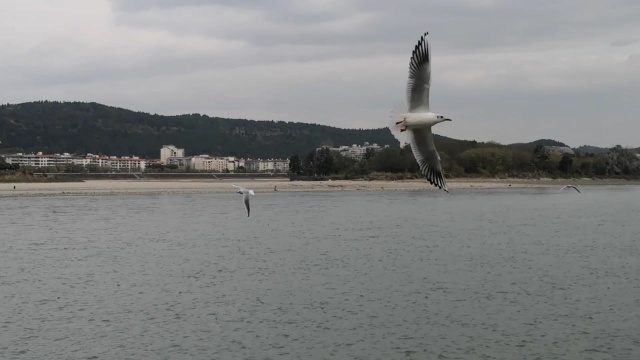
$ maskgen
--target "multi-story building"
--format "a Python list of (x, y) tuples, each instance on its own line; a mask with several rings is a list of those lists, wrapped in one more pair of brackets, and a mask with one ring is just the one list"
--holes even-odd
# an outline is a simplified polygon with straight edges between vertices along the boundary
[(251, 172), (287, 172), (289, 168), (289, 159), (246, 159), (245, 162), (245, 167), (246, 171)]
[(226, 158), (227, 160), (227, 169), (232, 172), (236, 171), (237, 170), (242, 166), (244, 167), (244, 159), (239, 159), (235, 157), (231, 156)]
[(289, 163), (290, 163), (289, 159), (274, 159), (273, 162), (274, 171), (277, 172), (283, 172), (285, 173), (289, 171)]
[(245, 170), (248, 172), (259, 172), (260, 170), (260, 162), (262, 162), (258, 159), (246, 159), (245, 162)]
[(384, 148), (389, 148), (389, 144), (382, 147), (375, 143), (371, 145), (366, 141), (362, 146), (355, 144), (351, 146), (329, 147), (327, 146), (318, 148), (315, 150), (319, 150), (323, 148), (328, 148), (332, 151), (336, 151), (345, 157), (354, 159), (359, 160), (363, 158), (368, 150), (376, 152), (380, 151)]
[(208, 155), (199, 155), (191, 158), (191, 168), (195, 170), (217, 172), (228, 172), (237, 170), (240, 162), (234, 157), (215, 157)]
[(166, 165), (174, 165), (178, 166), (178, 168), (182, 169), (186, 169), (191, 167), (191, 162), (192, 158), (190, 157), (170, 157), (166, 159)]
[(84, 158), (79, 158), (75, 160), (74, 164), (83, 166), (94, 165), (101, 168), (107, 168), (114, 171), (123, 172), (125, 171), (130, 172), (142, 172), (146, 167), (146, 160), (135, 156), (130, 157), (126, 156), (122, 157), (87, 154)]
[(137, 157), (117, 157), (113, 156), (108, 158), (109, 164), (109, 168), (113, 170), (120, 171), (136, 172), (140, 171), (144, 171), (146, 165), (146, 161)]
[(104, 156), (89, 154), (83, 157), (79, 156), (71, 155), (67, 153), (61, 154), (43, 154), (39, 152), (35, 154), (24, 154), (20, 153), (12, 155), (5, 156), (5, 161), (10, 164), (17, 164), (23, 167), (46, 168), (69, 165), (69, 164), (85, 166), (94, 165), (117, 171), (144, 171), (146, 163), (145, 160), (137, 157), (126, 157)]
[(27, 154), (19, 153), (5, 156), (5, 161), (9, 164), (17, 164), (23, 167), (53, 167), (59, 165), (74, 164), (77, 157), (74, 157), (67, 153), (61, 154), (44, 154), (41, 152), (34, 154)]
[[(216, 172), (232, 172), (244, 169), (249, 172), (273, 172), (286, 173), (289, 169), (289, 159), (245, 159), (233, 157), (217, 157), (205, 154), (191, 157), (184, 157), (185, 150), (178, 148), (173, 145), (164, 145), (161, 150), (161, 160), (147, 160), (136, 157), (122, 157), (88, 154), (84, 156), (72, 155), (68, 153), (58, 154), (44, 154), (40, 152), (35, 154), (17, 154), (4, 156), (5, 161), (10, 164), (17, 164), (22, 167), (49, 168), (71, 164), (85, 167), (90, 166), (95, 166), (121, 172), (126, 171), (131, 172), (144, 171), (148, 165), (153, 164), (177, 165), (181, 169), (189, 168), (194, 170)], [(381, 149), (376, 144), (370, 145), (366, 142), (364, 148), (356, 145), (350, 147), (346, 146), (331, 149), (339, 151), (348, 157), (362, 157), (366, 151), (366, 148)]]
[(214, 166), (213, 165), (213, 159), (211, 156), (207, 155), (199, 155), (191, 157), (191, 168), (195, 170), (204, 171), (212, 171)]
[(185, 156), (185, 153), (184, 148), (177, 148), (176, 146), (172, 145), (163, 145), (163, 146), (160, 151), (160, 160), (162, 164), (166, 164), (167, 159), (171, 157), (176, 158), (180, 158)]

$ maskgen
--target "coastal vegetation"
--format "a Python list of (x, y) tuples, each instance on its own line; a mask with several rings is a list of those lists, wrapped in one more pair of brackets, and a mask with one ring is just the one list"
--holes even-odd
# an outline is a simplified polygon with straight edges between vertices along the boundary
[[(213, 155), (264, 158), (290, 158), (290, 175), (292, 179), (360, 178), (375, 179), (399, 179), (422, 178), (409, 145), (400, 146), (398, 141), (387, 128), (369, 130), (349, 129), (295, 122), (228, 119), (196, 114), (164, 116), (111, 107), (95, 103), (38, 101), (29, 103), (0, 105), (0, 153), (28, 152), (121, 155), (136, 155), (152, 159), (158, 157), (160, 147), (166, 143), (185, 147), (190, 154), (208, 153)], [(446, 177), (555, 178), (587, 177), (592, 178), (640, 178), (640, 160), (637, 149), (629, 149), (618, 146), (608, 149), (585, 145), (574, 149), (574, 154), (555, 151), (553, 147), (568, 148), (566, 144), (555, 140), (543, 139), (528, 143), (503, 144), (470, 140), (460, 140), (438, 135), (433, 135)], [(14, 164), (7, 164), (0, 159), (0, 175), (3, 180), (23, 178), (27, 181), (55, 181), (55, 175), (33, 175), (39, 173), (99, 173), (114, 172), (110, 168), (93, 165), (84, 166), (69, 164), (46, 168), (20, 168)], [(361, 144), (366, 142), (389, 146), (377, 152), (369, 151), (359, 160), (349, 158), (322, 146)], [(189, 171), (176, 166), (151, 163), (144, 172), (168, 173)]]
[(3, 157), (0, 157), (0, 183), (14, 183), (37, 182), (63, 182), (82, 181), (79, 179), (75, 179), (53, 175), (45, 174), (35, 174), (31, 169), (22, 168), (16, 164), (7, 164)]
[[(590, 153), (560, 154), (549, 150), (540, 143), (534, 146), (510, 146), (493, 143), (475, 143), (469, 142), (468, 147), (448, 148), (444, 144), (440, 154), (446, 178), (513, 178), (528, 179), (551, 178), (640, 179), (640, 159), (633, 150), (617, 146), (611, 148), (605, 153)], [(378, 152), (367, 151), (362, 159), (358, 160), (349, 158), (327, 148), (310, 151), (302, 156), (295, 154), (290, 157), (289, 175), (292, 180), (356, 179), (385, 180), (418, 179), (422, 178), (410, 148), (407, 144), (403, 147), (387, 147)], [(22, 168), (15, 164), (8, 164), (0, 156), (0, 182), (41, 182), (64, 181), (82, 178), (56, 175), (62, 173), (77, 174), (112, 173), (113, 170), (90, 165), (86, 167), (70, 164), (46, 168)], [(174, 165), (156, 165), (145, 170), (145, 173), (182, 173), (186, 171)], [(246, 172), (241, 168), (235, 172)]]
[[(611, 148), (605, 153), (588, 153), (562, 154), (551, 151), (541, 142), (528, 144), (502, 145), (495, 143), (477, 143), (473, 142), (450, 144), (436, 141), (441, 158), (446, 178), (467, 177), (529, 178), (607, 178), (640, 179), (640, 159), (634, 151), (618, 146)], [(377, 153), (369, 152), (360, 160), (349, 159), (326, 148), (311, 151), (302, 156), (295, 154), (290, 157), (290, 169), (291, 179), (307, 180), (364, 178), (373, 179), (396, 179), (421, 178), (418, 166), (408, 145), (401, 148), (386, 148)]]

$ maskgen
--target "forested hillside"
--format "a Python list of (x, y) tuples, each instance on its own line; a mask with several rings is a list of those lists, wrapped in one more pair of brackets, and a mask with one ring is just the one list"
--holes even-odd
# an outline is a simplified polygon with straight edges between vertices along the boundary
[(293, 153), (306, 152), (322, 145), (332, 146), (371, 143), (398, 146), (398, 142), (387, 128), (367, 130), (345, 129), (313, 124), (278, 121), (260, 121), (211, 117), (198, 114), (171, 116), (154, 115), (94, 103), (42, 101), (18, 104), (0, 105), (0, 149), (4, 152), (29, 152), (60, 153), (65, 152), (81, 154), (90, 153), (99, 153), (118, 156), (131, 155), (152, 158), (159, 158), (159, 150), (163, 144), (172, 144), (186, 149), (187, 154), (234, 155), (244, 157), (286, 157)]
[[(0, 105), (0, 153), (20, 152), (69, 153), (83, 154), (134, 155), (149, 158), (158, 158), (161, 145), (170, 144), (185, 148), (188, 155), (207, 153), (214, 155), (233, 155), (243, 157), (282, 158), (291, 157), (294, 164), (293, 174), (302, 176), (331, 175), (360, 176), (376, 172), (414, 174), (419, 170), (409, 147), (401, 147), (388, 128), (368, 130), (346, 129), (303, 123), (218, 118), (195, 114), (164, 116), (132, 111), (94, 103), (41, 101), (28, 103)], [(629, 149), (618, 146), (608, 149), (584, 146), (576, 150), (575, 155), (555, 153), (545, 146), (566, 147), (564, 143), (550, 139), (542, 139), (531, 142), (502, 145), (497, 143), (461, 140), (435, 135), (435, 140), (446, 176), (571, 177), (604, 177), (611, 176), (640, 177), (640, 160), (637, 149)], [(370, 153), (360, 161), (344, 158), (335, 153), (315, 152), (316, 147), (361, 144), (365, 142), (392, 146), (379, 153)]]

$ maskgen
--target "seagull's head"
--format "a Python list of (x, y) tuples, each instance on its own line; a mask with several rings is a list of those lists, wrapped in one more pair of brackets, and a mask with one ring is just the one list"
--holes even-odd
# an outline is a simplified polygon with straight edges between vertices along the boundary
[(437, 123), (448, 121), (452, 121), (453, 120), (441, 114), (438, 114), (436, 115), (437, 119)]

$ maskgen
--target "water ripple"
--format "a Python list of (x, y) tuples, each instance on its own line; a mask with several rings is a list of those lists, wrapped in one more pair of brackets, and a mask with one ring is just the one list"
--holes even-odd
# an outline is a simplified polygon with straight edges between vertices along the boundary
[(0, 250), (0, 358), (7, 359), (75, 358), (82, 359), (140, 358), (223, 359), (333, 358), (372, 359), (640, 359), (640, 314), (640, 247), (637, 242), (640, 192), (636, 187), (616, 188), (594, 187), (585, 189), (583, 196), (537, 189), (501, 190), (460, 190), (447, 196), (430, 192), (362, 192), (261, 194), (252, 199), (252, 216), (248, 222), (241, 203), (231, 194), (200, 195), (16, 198), (4, 204), (0, 212), (3, 222)]

